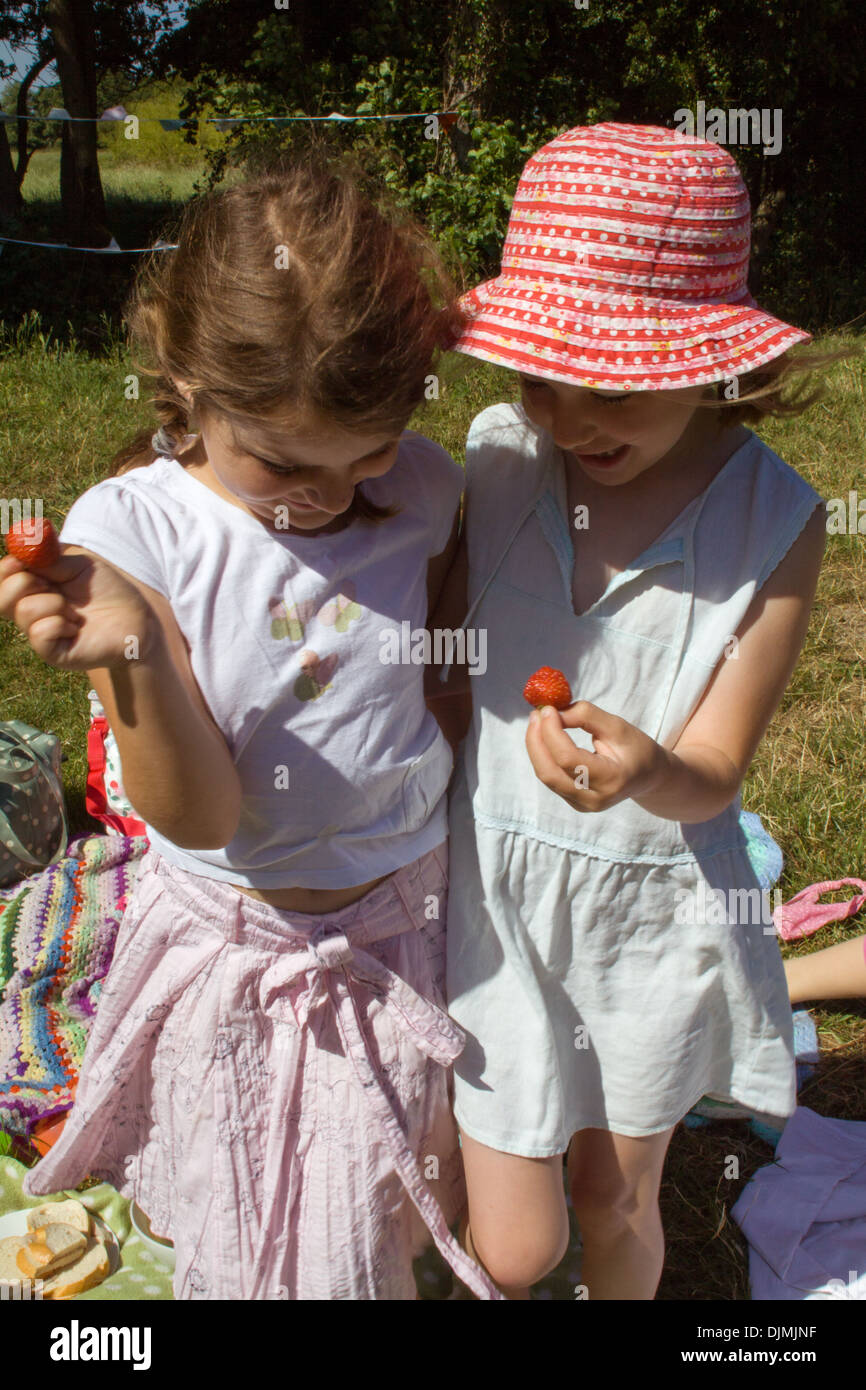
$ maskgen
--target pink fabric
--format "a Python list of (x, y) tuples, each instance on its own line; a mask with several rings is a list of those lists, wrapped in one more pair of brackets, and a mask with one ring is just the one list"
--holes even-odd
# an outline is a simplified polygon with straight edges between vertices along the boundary
[(458, 1276), (483, 1300), (503, 1297), (447, 1229), (465, 1205), (465, 1188), (451, 1105), (451, 1065), (465, 1037), (443, 1010), (447, 863), (444, 845), (397, 872), (351, 907), (319, 917), (273, 909), (218, 881), (195, 876), (148, 851), (124, 917), (84, 1061), (75, 1104), (60, 1141), (24, 1180), (28, 1196), (76, 1186), (88, 1172), (108, 1180), (145, 1211), (155, 1233), (175, 1242), (174, 1297), (186, 1299), (415, 1299), (412, 1261), (433, 1239)]
[(813, 884), (796, 894), (773, 912), (773, 919), (780, 936), (786, 940), (798, 939), (812, 934), (831, 921), (841, 920), (855, 915), (866, 902), (866, 891), (845, 902), (821, 904), (817, 901), (821, 894), (838, 889), (845, 885), (853, 885), (866, 890), (866, 882), (856, 878), (844, 878)]

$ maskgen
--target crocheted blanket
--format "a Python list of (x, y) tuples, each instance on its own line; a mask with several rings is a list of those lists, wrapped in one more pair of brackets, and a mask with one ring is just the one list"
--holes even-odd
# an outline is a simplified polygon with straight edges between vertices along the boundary
[(36, 1122), (67, 1111), (72, 1105), (83, 1056), (104, 979), (112, 959), (118, 927), (148, 841), (143, 837), (92, 835), (76, 838), (58, 863), (0, 892), (0, 1129), (29, 1139)]

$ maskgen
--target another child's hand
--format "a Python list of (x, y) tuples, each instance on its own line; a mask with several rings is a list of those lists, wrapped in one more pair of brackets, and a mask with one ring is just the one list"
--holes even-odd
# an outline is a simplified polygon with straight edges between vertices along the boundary
[[(526, 747), (535, 772), (540, 781), (576, 809), (585, 812), (595, 812), (607, 809), (628, 798), (641, 797), (651, 792), (663, 776), (666, 764), (664, 751), (657, 742), (630, 723), (586, 701), (577, 701), (563, 711), (547, 708), (530, 716), (526, 739)], [(593, 737), (596, 752), (576, 747), (565, 728), (583, 728)]]
[(48, 569), (32, 570), (10, 555), (0, 560), (0, 616), (12, 619), (27, 638), (34, 651), (49, 664), (65, 669), (117, 668), (128, 660), (145, 658), (159, 626), (152, 608), (131, 581), (101, 558), (76, 548), (66, 548), (60, 559)]

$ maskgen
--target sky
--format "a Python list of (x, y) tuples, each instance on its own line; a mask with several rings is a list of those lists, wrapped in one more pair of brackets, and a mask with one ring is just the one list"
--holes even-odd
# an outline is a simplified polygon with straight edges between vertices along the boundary
[[(15, 63), (15, 78), (21, 78), (32, 64), (34, 55), (27, 48), (17, 48), (7, 41), (0, 40), (0, 63)], [(31, 90), (35, 90), (42, 86), (55, 84), (58, 80), (56, 65), (53, 63), (42, 71)], [(186, 10), (185, 0), (175, 0), (170, 9), (170, 15), (175, 28), (183, 22)], [(151, 12), (151, 6), (146, 6), (146, 11)]]
[[(27, 49), (16, 48), (6, 40), (0, 40), (0, 61), (5, 65), (11, 62), (15, 63), (15, 72), (8, 80), (20, 79), (26, 73), (34, 58)], [(44, 85), (50, 85), (58, 80), (57, 75), (56, 65), (52, 63), (40, 75), (34, 84), (32, 91)]]

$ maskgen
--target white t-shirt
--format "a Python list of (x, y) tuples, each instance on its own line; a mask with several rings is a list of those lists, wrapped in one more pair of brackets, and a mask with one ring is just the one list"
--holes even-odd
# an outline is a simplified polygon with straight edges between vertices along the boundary
[(147, 826), (152, 845), (168, 860), (197, 874), (256, 888), (343, 888), (395, 871), (443, 841), (447, 833), (445, 793), (452, 765), (451, 750), (424, 702), (420, 642), (409, 643), (409, 634), (425, 628), (427, 562), (447, 545), (463, 485), (463, 471), (439, 445), (407, 429), (390, 472), (364, 482), (362, 491), (374, 504), (399, 506), (399, 514), (375, 524), (356, 519), (341, 532), (306, 537), (270, 529), (202, 484), (168, 457), (97, 484), (74, 503), (60, 536), (64, 542), (85, 547), (165, 596), (189, 645), (192, 671), (238, 768), (243, 794), (238, 834), (222, 851), (181, 849)]

